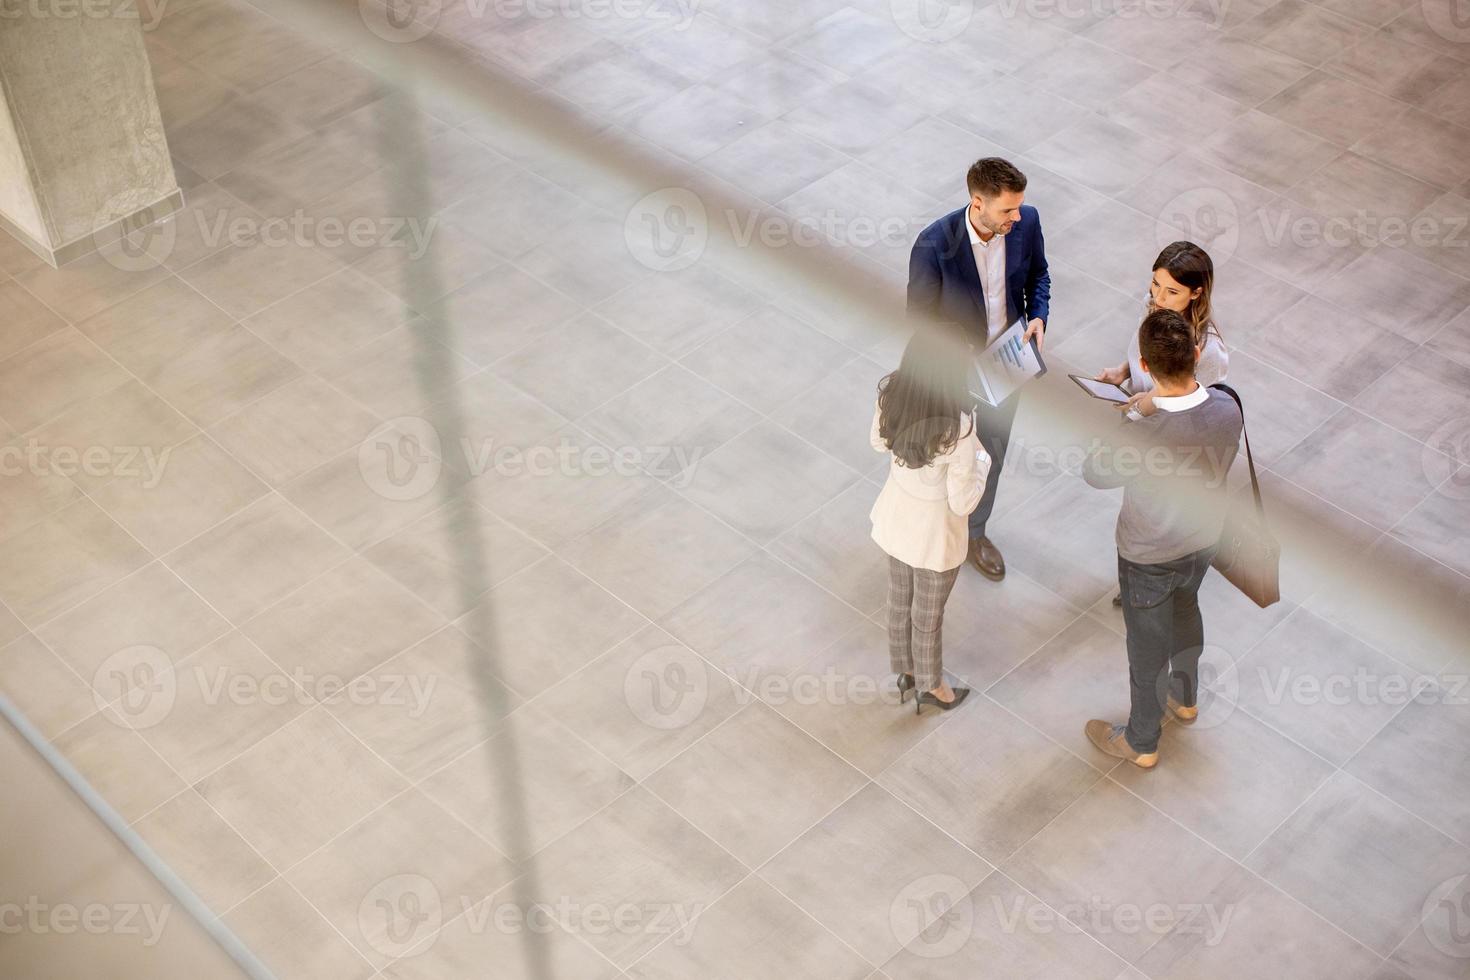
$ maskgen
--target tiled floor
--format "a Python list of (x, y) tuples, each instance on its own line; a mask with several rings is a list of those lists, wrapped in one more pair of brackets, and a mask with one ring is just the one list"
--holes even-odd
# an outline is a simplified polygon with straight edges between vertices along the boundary
[[(147, 42), (188, 209), (132, 256), (93, 255), (57, 272), (0, 239), (0, 491), (0, 685), (282, 980), (771, 977), (1446, 980), (1470, 976), (1470, 703), (1470, 42), (1447, 0), (1344, 0), (1132, 5), (998, 2), (975, 9), (854, 0), (558, 5), (449, 4), (404, 22), (372, 6), (175, 0)], [(1055, 271), (1050, 376), (1026, 396), (993, 530), (1012, 570), (999, 586), (963, 572), (950, 605), (947, 663), (980, 691), (960, 712), (916, 717), (894, 697), (881, 625), (885, 575), (865, 520), (883, 470), (865, 443), (873, 390), (901, 343), (835, 312), (799, 261), (819, 250), (900, 296), (909, 240), (922, 224), (963, 202), (963, 168), (984, 153), (1005, 153), (1029, 173)], [(1128, 703), (1121, 620), (1112, 608), (1114, 495), (1091, 491), (1066, 469), (1079, 398), (1062, 376), (1120, 361), (1157, 248), (1180, 234), (1200, 239), (1220, 264), (1218, 310), (1285, 555), (1283, 603), (1263, 612), (1212, 577), (1203, 593), (1215, 689), (1194, 729), (1167, 728), (1156, 772), (1110, 767), (1081, 734), (1088, 717), (1121, 717)], [(789, 275), (736, 248), (666, 272), (638, 248), (640, 183), (612, 165), (634, 151), (782, 220), (803, 216), (831, 232), (826, 244), (787, 247)], [(538, 99), (552, 124), (597, 128), (601, 154), (571, 155), (453, 92), (454, 81), (496, 76)], [(394, 61), (453, 62), (416, 101), (395, 88)], [(306, 230), (268, 242), (223, 235), (275, 218)], [(329, 218), (367, 221), (366, 240), (330, 241)]]

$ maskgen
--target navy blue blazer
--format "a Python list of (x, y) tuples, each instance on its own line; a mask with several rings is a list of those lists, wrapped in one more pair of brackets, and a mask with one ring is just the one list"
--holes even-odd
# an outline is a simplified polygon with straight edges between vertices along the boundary
[[(976, 345), (983, 345), (988, 334), (984, 292), (966, 227), (968, 205), (931, 222), (917, 237), (911, 253), (907, 294), (907, 311), (961, 324)], [(1006, 287), (1009, 322), (1024, 314), (1024, 318), (1048, 320), (1050, 280), (1038, 212), (1032, 206), (1022, 205), (1018, 220), (1006, 236)]]

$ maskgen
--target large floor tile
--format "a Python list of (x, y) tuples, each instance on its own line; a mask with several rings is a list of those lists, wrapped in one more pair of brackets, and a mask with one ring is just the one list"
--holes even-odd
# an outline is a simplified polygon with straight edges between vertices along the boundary
[(389, 959), (415, 947), (426, 921), (406, 912), (414, 898), (427, 899), (418, 908), (446, 919), (476, 904), (514, 876), (511, 862), (418, 790), (409, 790), (369, 815), (287, 873), (285, 877), (369, 960), (385, 966)]
[(1128, 960), (1134, 960), (1177, 925), (1194, 917), (1197, 897), (1229, 876), (1239, 866), (1110, 780), (1103, 779), (1000, 867), (1003, 871), (1055, 909), (1061, 910), (1102, 944)]
[(259, 742), (195, 786), (202, 796), (272, 865), (283, 870), (307, 856), (407, 787), (403, 780), (329, 716), (323, 707), (313, 708)]
[(277, 879), (229, 911), (224, 921), (278, 977), (303, 980), (314, 976), (329, 975), (347, 980), (368, 980), (375, 972), (374, 967), (302, 896), (283, 877)]
[[(1347, 771), (1460, 842), (1470, 839), (1470, 809), (1458, 794), (1444, 792), (1447, 787), (1460, 785), (1461, 774), (1470, 766), (1464, 735), (1470, 723), (1470, 684), (1463, 669), (1446, 675), (1440, 684), (1423, 691), (1346, 764)], [(1424, 778), (1425, 766), (1433, 767), (1434, 778)]]
[(885, 964), (882, 975), (895, 980), (937, 980), (980, 975), (1025, 976), (1064, 976), (1087, 980), (1136, 980), (1119, 974), (1124, 964), (1115, 954), (1073, 925), (1071, 921), (1000, 872), (993, 872), (940, 919)]
[(1118, 768), (1112, 778), (1238, 860), (1249, 853), (1332, 773), (1332, 765), (1269, 728), (1221, 697), (1203, 702), (1199, 718), (1193, 725), (1168, 724), (1159, 747), (1161, 763), (1153, 779), (1132, 765)]
[[(868, 781), (861, 773), (764, 704), (751, 703), (642, 783), (750, 867), (759, 866)], [(791, 795), (787, 773), (802, 771), (803, 792)]]
[(772, 552), (862, 612), (871, 613), (884, 605), (888, 587), (887, 563), (882, 552), (872, 540), (869, 513), (878, 492), (868, 481), (857, 481), (788, 530), (769, 546)]
[(487, 649), (450, 626), (434, 634), (345, 685), (323, 692), (329, 711), (382, 759), (413, 780), (422, 779), (499, 730), (503, 720), (522, 700), (498, 679), (498, 672), (505, 669)]
[(7, 538), (0, 560), (0, 599), (25, 623), (35, 627), (94, 595), (149, 561), (149, 552), (90, 500), (78, 500), (24, 531)]
[(1164, 980), (1222, 980), (1265, 967), (1289, 976), (1325, 980), (1346, 976), (1372, 977), (1379, 962), (1371, 951), (1355, 942), (1252, 873), (1240, 868), (1204, 896), (1196, 921), (1183, 923), (1162, 939), (1137, 963), (1151, 976)]
[(857, 481), (859, 475), (845, 465), (771, 421), (764, 421), (720, 446), (693, 467), (692, 477), (681, 493), (751, 538), (766, 545)]
[(220, 915), (275, 879), (275, 871), (192, 789), (176, 796), (140, 820), (134, 828), (151, 848), (192, 886), (212, 911)]
[(769, 677), (787, 677), (800, 662), (830, 644), (863, 619), (860, 614), (766, 553), (756, 554), (658, 620), (660, 625), (733, 676), (742, 685), (754, 691)]
[(977, 695), (949, 722), (917, 745), (878, 778), (881, 784), (981, 856), (996, 864), (1006, 859), (1097, 781), (1098, 773), (1069, 752), (987, 698)]
[(458, 617), (480, 601), (485, 592), (542, 558), (547, 551), (510, 525), (467, 499), (451, 502), (368, 549), (363, 556), (447, 617)]
[(1113, 767), (1113, 761), (1097, 752), (1083, 733), (1083, 725), (1093, 717), (1121, 722), (1127, 716), (1129, 700), (1126, 650), (1123, 637), (1086, 616), (1072, 624), (987, 690), (987, 695), (1103, 772)]
[(237, 631), (207, 645), (159, 680), (167, 700), (164, 712), (143, 711), (135, 721), (146, 740), (186, 782), (195, 783), (283, 726), (311, 704), (311, 695), (297, 685), (305, 683), (312, 688), (311, 679), (298, 679), (286, 672)]
[(759, 870), (761, 877), (872, 962), (883, 962), (915, 938), (992, 870), (991, 866), (955, 842), (880, 787), (871, 784), (836, 809)]
[[(1421, 462), (1423, 447), (1408, 437), (1350, 408), (1341, 410), (1271, 467), (1275, 472), (1379, 528), (1390, 528), (1433, 491)], [(1374, 459), (1382, 477), (1370, 488), (1350, 476), (1352, 466), (1349, 459)]]
[(646, 616), (657, 619), (734, 567), (753, 552), (756, 547), (735, 531), (668, 489), (659, 488), (625, 502), (606, 520), (558, 550), (566, 560)]
[(61, 329), (47, 335), (0, 362), (0, 415), (15, 431), (24, 432), (85, 401), (115, 388), (129, 380), (125, 372), (84, 336), (73, 329)]
[(168, 566), (232, 623), (241, 623), (347, 557), (349, 552), (278, 495), (271, 494), (169, 555)]
[(1400, 808), (1344, 772), (1332, 777), (1249, 858), (1246, 865), (1380, 955), (1387, 955), (1416, 927), (1430, 893), (1449, 872), (1466, 866), (1470, 853), (1432, 827), (1404, 814)]
[[(745, 867), (644, 789), (634, 789), (613, 802), (580, 828), (537, 854), (528, 880), (513, 890), (518, 902), (549, 905), (560, 922), (616, 964), (628, 966), (664, 939), (679, 921), (688, 921), (747, 875)], [(626, 902), (638, 903), (650, 918), (639, 921), (643, 928), (609, 929), (595, 918), (599, 909), (613, 909)]]
[(1237, 677), (1231, 682), (1239, 707), (1335, 764), (1341, 765), (1408, 702), (1414, 693), (1420, 675), (1304, 609), (1299, 609), (1237, 664)]
[(540, 693), (634, 634), (647, 623), (645, 618), (587, 575), (558, 558), (548, 557), (490, 590), (483, 599), (457, 620), (460, 630), (495, 652), (501, 676), (512, 688), (528, 696)]
[(752, 876), (739, 884), (695, 921), (688, 937), (681, 934), (665, 943), (631, 967), (626, 975), (637, 980), (676, 980), (696, 975), (716, 980), (743, 980), (747, 977), (779, 974), (797, 980), (861, 980), (870, 976), (870, 966), (863, 959), (758, 877)]
[(752, 694), (737, 688), (731, 679), (660, 628), (649, 626), (553, 688), (542, 703), (557, 706), (562, 723), (636, 779), (645, 778), (750, 701)]

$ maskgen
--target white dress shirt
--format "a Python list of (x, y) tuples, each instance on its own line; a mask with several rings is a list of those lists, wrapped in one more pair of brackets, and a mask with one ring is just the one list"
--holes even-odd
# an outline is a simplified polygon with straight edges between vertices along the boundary
[(1005, 278), (1006, 258), (1006, 244), (1004, 235), (994, 233), (988, 242), (982, 239), (975, 227), (973, 219), (973, 205), (966, 211), (966, 225), (985, 299), (987, 322), (987, 345), (1008, 327), (1008, 314)]
[[(992, 461), (982, 446), (968, 414), (960, 417), (960, 436), (950, 451), (939, 454), (923, 468), (909, 469), (890, 454), (889, 475), (871, 510), (872, 537), (886, 553), (912, 567), (942, 572), (962, 565), (968, 552), (968, 515), (980, 501)], [(871, 443), (878, 452), (890, 453), (880, 434), (880, 411), (876, 405), (871, 430)]]

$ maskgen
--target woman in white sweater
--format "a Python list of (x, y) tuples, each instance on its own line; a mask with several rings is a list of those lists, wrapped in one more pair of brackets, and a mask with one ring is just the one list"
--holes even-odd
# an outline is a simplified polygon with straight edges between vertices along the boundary
[(889, 556), (890, 577), (888, 623), (891, 664), (897, 676), (901, 702), (909, 690), (917, 689), (916, 711), (925, 703), (948, 710), (961, 703), (969, 689), (951, 687), (943, 677), (941, 635), (944, 606), (969, 549), (966, 518), (979, 502), (992, 461), (979, 442), (969, 410), (974, 406), (967, 387), (972, 354), (958, 332), (941, 327), (925, 327), (909, 343), (898, 369), (881, 380), (870, 437), (874, 449), (891, 455), (888, 477), (871, 511), (872, 537)]
[[(1214, 279), (1213, 262), (1199, 245), (1185, 241), (1176, 241), (1164, 248), (1154, 262), (1147, 311), (1167, 309), (1179, 312), (1191, 323), (1200, 356), (1196, 370), (1196, 381), (1205, 387), (1225, 380), (1228, 371), (1229, 355), (1212, 314), (1211, 296)], [(1153, 379), (1141, 368), (1138, 334), (1136, 330), (1131, 333), (1125, 362), (1096, 375), (1097, 380), (1120, 385), (1126, 384), (1133, 397), (1124, 409), (1143, 416), (1153, 415)]]

